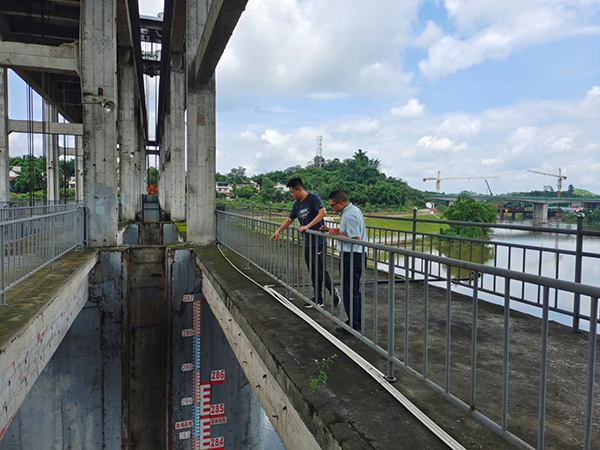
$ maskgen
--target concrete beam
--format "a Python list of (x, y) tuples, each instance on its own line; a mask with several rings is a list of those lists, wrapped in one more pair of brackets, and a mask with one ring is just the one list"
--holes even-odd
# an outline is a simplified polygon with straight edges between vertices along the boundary
[(27, 44), (16, 42), (0, 41), (0, 66), (4, 66), (10, 68), (23, 68), (47, 72), (64, 73), (74, 75), (79, 75), (79, 49), (76, 43), (63, 44), (59, 46), (55, 46), (31, 44)]
[(248, 0), (213, 0), (208, 15), (201, 39), (197, 49), (194, 65), (195, 69), (194, 76), (196, 83), (205, 84), (209, 82), (214, 73), (219, 60), (223, 53), (226, 46), (241, 15), (244, 10)]
[(68, 135), (80, 136), (83, 135), (83, 125), (75, 123), (64, 123), (35, 121), (31, 122), (24, 120), (9, 120), (8, 133), (16, 132), (25, 133), (32, 132), (38, 134), (45, 134)]
[(178, 25), (186, 22), (186, 7), (185, 0), (172, 0), (172, 13), (170, 28), (171, 32), (170, 43), (170, 49), (171, 53), (183, 53), (185, 42), (185, 28)]
[(117, 0), (117, 36), (118, 44), (123, 47), (133, 47), (133, 36), (131, 23), (129, 9), (128, 0)]

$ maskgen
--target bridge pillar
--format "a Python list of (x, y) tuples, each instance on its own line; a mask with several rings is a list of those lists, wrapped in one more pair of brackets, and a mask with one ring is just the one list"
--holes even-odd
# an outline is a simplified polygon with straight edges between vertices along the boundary
[(104, 108), (108, 101), (117, 103), (117, 85), (116, 0), (104, 0), (100, 4), (95, 0), (80, 0), (81, 42), (81, 78), (83, 105), (84, 196), (88, 212), (88, 228), (89, 246), (94, 247), (116, 246), (118, 230), (117, 165), (117, 146), (116, 111)]
[[(55, 134), (45, 134), (43, 137), (46, 148), (46, 152), (47, 198), (50, 203), (58, 203), (60, 199), (60, 182), (58, 142), (59, 136)], [(58, 110), (55, 104), (49, 103), (44, 100), (45, 122), (52, 123), (50, 122), (58, 123)]]
[(187, 237), (188, 241), (198, 244), (205, 245), (213, 243), (216, 238), (216, 217), (215, 213), (216, 201), (215, 175), (216, 167), (215, 96), (215, 80), (214, 75), (208, 83), (201, 85), (195, 84), (195, 56), (206, 21), (208, 10), (206, 2), (195, 0), (187, 1), (186, 54), (185, 66), (187, 71), (186, 91), (188, 162)]
[(5, 202), (10, 200), (10, 189), (9, 172), (10, 168), (9, 149), (8, 131), (7, 127), (8, 121), (8, 85), (7, 68), (0, 68), (0, 202)]
[(135, 142), (137, 133), (135, 110), (135, 74), (131, 49), (119, 49), (119, 104), (118, 113), (119, 127), (118, 131), (119, 147), (120, 183), (121, 221), (135, 220), (135, 216), (138, 199), (135, 188), (136, 173), (135, 166)]
[(533, 204), (533, 219), (534, 223), (546, 223), (548, 219), (548, 204), (539, 204), (535, 203), (537, 204)]

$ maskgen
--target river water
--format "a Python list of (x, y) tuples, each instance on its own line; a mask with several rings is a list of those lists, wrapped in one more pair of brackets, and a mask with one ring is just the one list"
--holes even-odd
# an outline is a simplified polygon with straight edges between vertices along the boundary
[[(484, 264), (491, 265), (568, 281), (575, 281), (575, 257), (571, 255), (560, 255), (550, 252), (540, 252), (532, 250), (527, 250), (525, 260), (523, 258), (523, 251), (515, 248), (509, 251), (507, 247), (499, 246), (493, 251), (486, 252)], [(576, 235), (570, 235), (520, 230), (494, 229), (490, 240), (501, 243), (540, 247), (547, 249), (576, 250)], [(581, 283), (600, 287), (600, 237), (590, 236), (585, 236), (583, 242), (583, 253), (595, 253), (598, 257), (587, 256), (582, 259)], [(573, 311), (573, 294), (565, 292), (556, 292), (552, 290), (551, 294), (550, 303), (569, 311)], [(517, 310), (540, 317), (542, 309), (511, 301), (511, 308)], [(568, 325), (572, 325), (572, 318), (567, 315), (551, 312), (550, 319)], [(576, 230), (576, 224), (556, 222), (548, 224), (548, 228)], [(590, 315), (590, 303), (588, 298), (581, 297), (581, 314)], [(525, 292), (528, 298), (537, 298), (538, 288), (532, 285), (525, 285)], [(481, 294), (485, 300), (500, 304), (504, 301), (500, 297)], [(516, 221), (512, 224), (532, 226), (531, 221)], [(523, 284), (514, 282), (513, 286), (519, 290), (523, 289)], [(588, 329), (587, 324), (582, 322), (581, 329)]]

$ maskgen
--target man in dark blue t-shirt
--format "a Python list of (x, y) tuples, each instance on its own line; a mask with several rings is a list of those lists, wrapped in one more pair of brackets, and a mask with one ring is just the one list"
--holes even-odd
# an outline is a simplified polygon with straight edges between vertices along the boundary
[[(311, 277), (311, 283), (315, 292), (313, 300), (318, 306), (323, 306), (323, 281), (328, 291), (332, 294), (332, 282), (329, 274), (325, 269), (325, 280), (323, 280), (323, 269), (325, 263), (324, 254), (324, 235), (303, 234), (308, 230), (319, 231), (320, 226), (324, 226), (325, 208), (322, 201), (318, 195), (306, 191), (301, 178), (293, 178), (286, 184), (295, 201), (289, 216), (275, 232), (269, 240), (277, 240), (281, 231), (285, 230), (293, 223), (294, 219), (298, 219), (300, 226), (300, 232), (304, 237), (304, 258)], [(334, 307), (340, 303), (340, 297), (337, 289), (333, 289)], [(308, 303), (304, 305), (307, 309), (312, 307), (313, 303)]]

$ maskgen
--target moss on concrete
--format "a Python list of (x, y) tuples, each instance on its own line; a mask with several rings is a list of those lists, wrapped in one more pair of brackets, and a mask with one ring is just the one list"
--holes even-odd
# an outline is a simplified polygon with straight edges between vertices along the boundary
[(63, 287), (66, 280), (70, 278), (84, 265), (92, 258), (96, 258), (97, 250), (87, 249), (83, 251), (71, 251), (54, 263), (54, 271), (47, 266), (9, 290), (6, 295), (6, 302), (8, 306), (0, 306), (0, 348), (5, 347), (6, 343), (42, 309), (55, 293)]

